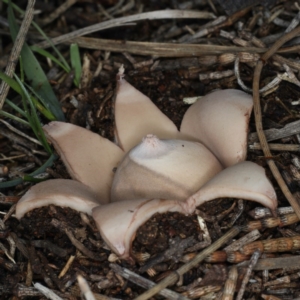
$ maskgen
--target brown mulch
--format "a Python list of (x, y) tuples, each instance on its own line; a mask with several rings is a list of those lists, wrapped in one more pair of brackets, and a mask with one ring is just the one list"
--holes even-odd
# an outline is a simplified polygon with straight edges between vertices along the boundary
[[(6, 255), (4, 249), (0, 248), (0, 299), (46, 299), (31, 284), (38, 282), (49, 288), (64, 299), (80, 299), (81, 295), (76, 279), (78, 273), (88, 281), (96, 299), (133, 299), (145, 291), (134, 282), (125, 279), (112, 269), (112, 262), (157, 283), (191, 259), (201, 248), (191, 251), (190, 247), (205, 241), (196, 216), (185, 216), (175, 213), (156, 215), (140, 228), (133, 243), (133, 251), (136, 260), (134, 264), (119, 260), (104, 244), (91, 218), (87, 220), (71, 209), (50, 206), (31, 211), (20, 222), (12, 216), (5, 221), (5, 230), (0, 225), (0, 242), (10, 250), (9, 237), (16, 243), (17, 249), (12, 262)], [(182, 99), (189, 97), (202, 96), (215, 89), (241, 88), (234, 73), (223, 78), (224, 71), (234, 70), (234, 59), (224, 64), (224, 54), (193, 57), (153, 57), (134, 54), (81, 49), (82, 58), (85, 53), (90, 61), (89, 71), (93, 75), (101, 62), (103, 67), (98, 75), (92, 76), (84, 88), (75, 88), (69, 77), (47, 64), (44, 58), (39, 57), (45, 72), (55, 74), (50, 81), (62, 105), (67, 121), (87, 128), (113, 141), (113, 100), (116, 84), (115, 77), (121, 64), (125, 66), (126, 78), (132, 85), (145, 94), (179, 127), (183, 116), (189, 106)], [(293, 1), (279, 1), (267, 7), (256, 5), (223, 29), (217, 28), (190, 43), (230, 46), (234, 45), (241, 46), (241, 40), (252, 46), (257, 46), (241, 34), (247, 32), (265, 42), (267, 49), (278, 39), (272, 36), (284, 32), (298, 13), (298, 8)], [(139, 22), (135, 25), (114, 28), (91, 34), (95, 38), (132, 41), (174, 43), (187, 41), (210, 20), (148, 20)], [(1, 158), (19, 157), (0, 161), (0, 181), (12, 180), (39, 167), (39, 162), (44, 163), (47, 158), (33, 150), (44, 151), (24, 138), (19, 138), (0, 122), (0, 150)], [(299, 266), (284, 269), (260, 270), (253, 271), (245, 290), (244, 299), (261, 299), (262, 295), (268, 299), (296, 299), (300, 297)], [(254, 220), (248, 213), (259, 205), (253, 202), (234, 199), (217, 199), (199, 207), (199, 214), (206, 221), (211, 241), (216, 241), (234, 225), (244, 226)], [(280, 128), (289, 123), (299, 120), (299, 108), (300, 84), (283, 79), (275, 89), (261, 96), (264, 129)], [(206, 260), (183, 275), (170, 289), (191, 298), (193, 289), (207, 288), (207, 294), (200, 299), (221, 299), (221, 295), (230, 267), (236, 264), (225, 260), (214, 263)], [(108, 19), (103, 13), (118, 3), (114, 0), (96, 1), (78, 1), (44, 29), (49, 36), (55, 37)], [(171, 8), (210, 11), (218, 16), (226, 16), (223, 7), (211, 1), (124, 1), (123, 8), (114, 17), (126, 16), (142, 12)], [(291, 192), (296, 194), (300, 189), (300, 152), (272, 151), (277, 165)], [(0, 196), (0, 211), (5, 215), (11, 207), (32, 184), (25, 182), (12, 188), (2, 189)], [(261, 240), (299, 235), (299, 222), (285, 227), (277, 226), (271, 228), (260, 226)], [(277, 192), (279, 207), (285, 207), (289, 204), (269, 170), (266, 160), (261, 150), (249, 151), (247, 159), (265, 167), (267, 173)], [(264, 67), (260, 80), (262, 88), (278, 74), (283, 74), (286, 70), (278, 60), (272, 59)], [(240, 77), (246, 86), (252, 87), (254, 69), (257, 59), (240, 63)], [(45, 173), (45, 178), (70, 178), (63, 164), (58, 158)], [(65, 1), (48, 1), (47, 5), (40, 1), (34, 6), (42, 12), (34, 18), (38, 23)], [(2, 39), (0, 60), (4, 62), (12, 47), (7, 28), (4, 24), (1, 29)], [(298, 76), (299, 51), (282, 55), (291, 62), (289, 71)], [(77, 249), (66, 232), (66, 228), (72, 232), (75, 239), (91, 252), (89, 256)], [(300, 135), (291, 135), (275, 142), (281, 144), (299, 144)], [(270, 258), (296, 256), (299, 251), (288, 251), (269, 254)], [(240, 290), (247, 266), (241, 266), (235, 292)], [(28, 44), (34, 44), (40, 41), (36, 32), (31, 28), (28, 34)], [(33, 136), (29, 129), (8, 119), (4, 119), (28, 135)], [(72, 255), (76, 256), (65, 275), (58, 277)], [(249, 132), (255, 132), (255, 121), (253, 116), (250, 121)], [(58, 48), (68, 57), (68, 46), (61, 44)], [(234, 35), (235, 39), (223, 37), (222, 30)], [(287, 46), (299, 45), (298, 38), (294, 38)], [(198, 76), (204, 74), (213, 78), (200, 80)], [(20, 101), (12, 91), (8, 98)], [(6, 5), (2, 4), (2, 12), (6, 19)], [(19, 1), (19, 5), (25, 9), (26, 1)], [(53, 220), (57, 221), (61, 226), (54, 226)], [(241, 232), (236, 239), (247, 233)], [(78, 99), (75, 108), (73, 99)], [(163, 298), (156, 294), (155, 299)]]

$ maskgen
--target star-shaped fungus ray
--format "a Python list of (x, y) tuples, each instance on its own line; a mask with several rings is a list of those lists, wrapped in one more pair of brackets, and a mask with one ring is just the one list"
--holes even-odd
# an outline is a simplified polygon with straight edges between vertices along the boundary
[(205, 202), (215, 199), (226, 197), (235, 198), (239, 198), (247, 200), (255, 201), (267, 207), (274, 213), (277, 206), (277, 199), (275, 191), (272, 185), (267, 177), (263, 168), (252, 162), (244, 161), (227, 168), (218, 174), (209, 181), (196, 193), (187, 200), (191, 206), (193, 201), (197, 207)]
[(226, 90), (219, 90), (206, 95), (193, 104), (186, 112), (183, 118), (180, 129), (181, 133), (202, 143), (218, 158), (225, 168), (239, 162), (245, 160), (247, 152), (247, 145), (248, 125), (253, 105), (253, 100), (251, 96), (239, 90), (228, 89)]
[(107, 204), (97, 207), (93, 211), (93, 217), (103, 239), (114, 252), (124, 259), (130, 258), (131, 244), (135, 237), (136, 232), (139, 227), (147, 221), (150, 217), (156, 213), (175, 212), (179, 212), (184, 214), (188, 214), (194, 212), (194, 206), (190, 207), (185, 202), (181, 201), (160, 199), (144, 200), (137, 199), (135, 200), (131, 200)]
[(88, 187), (81, 183), (74, 180), (64, 179), (51, 179), (32, 186), (18, 202), (16, 208), (16, 218), (21, 219), (28, 211), (51, 204), (63, 207), (69, 207), (75, 210), (83, 212), (91, 215), (93, 207), (99, 206), (98, 196)]
[(157, 107), (148, 97), (136, 89), (123, 78), (123, 71), (122, 68), (117, 76), (117, 90), (114, 109), (115, 117), (115, 133), (118, 145), (126, 152), (128, 151), (141, 142), (142, 138), (148, 134), (153, 134), (162, 139), (176, 139), (179, 133), (174, 123), (165, 115)]
[(110, 202), (110, 193), (111, 185), (114, 174), (113, 170), (123, 158), (124, 152), (117, 146), (105, 138), (84, 128), (69, 123), (59, 122), (52, 122), (43, 127), (47, 138), (51, 142), (66, 166), (69, 173), (72, 178), (88, 186), (97, 194), (100, 203), (106, 203)]

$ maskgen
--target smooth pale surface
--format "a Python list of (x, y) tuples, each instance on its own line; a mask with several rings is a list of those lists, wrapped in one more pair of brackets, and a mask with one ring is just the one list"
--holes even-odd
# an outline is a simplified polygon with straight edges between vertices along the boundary
[(97, 197), (91, 189), (83, 184), (74, 180), (62, 179), (53, 179), (39, 183), (30, 188), (18, 202), (16, 208), (16, 218), (21, 219), (28, 211), (51, 204), (63, 207), (69, 207), (75, 210), (91, 215), (93, 208), (100, 205)]
[(185, 200), (199, 189), (205, 183), (222, 170), (222, 166), (212, 153), (200, 143), (178, 140), (160, 140), (151, 134), (144, 138), (143, 142), (130, 151), (119, 165), (113, 181), (111, 197), (111, 202), (138, 199), (150, 199), (155, 198), (164, 199)]
[(196, 207), (206, 202), (214, 199), (226, 197), (244, 199), (258, 202), (274, 212), (277, 207), (277, 199), (275, 191), (272, 185), (267, 177), (263, 168), (253, 162), (245, 161), (228, 168), (218, 174), (208, 182), (196, 193), (186, 201), (191, 205), (195, 205)]
[(52, 122), (43, 127), (48, 140), (52, 143), (58, 153), (66, 166), (69, 173), (72, 178), (81, 182), (88, 186), (97, 194), (100, 203), (108, 203), (112, 181), (114, 175), (113, 170), (123, 158), (124, 152), (117, 146), (108, 140), (90, 131), (78, 126), (62, 122)]
[(215, 91), (209, 94), (200, 99), (188, 109), (183, 118), (180, 131), (184, 134), (199, 141), (204, 144), (207, 148), (211, 150), (220, 161), (225, 168), (245, 160), (247, 152), (247, 140), (249, 119), (253, 105), (253, 100), (251, 96), (241, 91), (232, 89)]
[(122, 258), (129, 258), (132, 241), (134, 240), (137, 229), (156, 213), (175, 212), (179, 212), (185, 214), (191, 214), (194, 210), (194, 206), (190, 207), (184, 202), (169, 200), (161, 200), (157, 199), (149, 200), (142, 200), (138, 199), (106, 204), (94, 209), (92, 214), (98, 229), (102, 237), (112, 251), (119, 255)]
[(143, 137), (149, 134), (156, 134), (159, 138), (170, 139), (177, 138), (178, 131), (174, 123), (156, 107), (150, 99), (132, 86), (125, 79), (120, 79), (118, 82), (117, 93), (115, 103), (115, 117), (116, 135), (119, 146), (126, 152), (141, 142)]

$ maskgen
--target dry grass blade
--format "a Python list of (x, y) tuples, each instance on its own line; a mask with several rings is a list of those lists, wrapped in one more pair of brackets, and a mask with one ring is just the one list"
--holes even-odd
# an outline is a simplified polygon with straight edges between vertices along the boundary
[[(187, 19), (191, 18), (196, 19), (211, 19), (216, 18), (214, 14), (206, 12), (189, 11), (179, 10), (161, 10), (159, 11), (147, 12), (129, 16), (117, 18), (112, 20), (105, 21), (100, 23), (83, 28), (67, 34), (62, 35), (56, 38), (53, 38), (52, 41), (55, 45), (65, 42), (71, 39), (89, 34), (98, 31), (106, 29), (115, 27), (122, 26), (128, 23), (133, 22), (149, 19), (151, 20), (164, 19)], [(46, 41), (37, 45), (38, 47), (45, 48), (51, 45)]]
[(129, 53), (148, 56), (149, 55), (164, 57), (191, 57), (203, 55), (215, 55), (227, 53), (238, 53), (242, 52), (255, 53), (263, 53), (267, 50), (265, 48), (249, 47), (227, 46), (214, 45), (196, 44), (184, 44), (164, 43), (142, 42), (131, 41), (113, 40), (102, 39), (83, 37), (77, 37), (66, 41), (68, 44), (77, 43), (81, 48), (94, 49), (118, 52), (123, 52), (125, 51)]
[(216, 250), (220, 247), (225, 243), (230, 240), (234, 237), (240, 232), (240, 228), (234, 227), (230, 230), (219, 239), (211, 245), (199, 253), (194, 259), (180, 267), (177, 271), (173, 272), (168, 276), (152, 288), (146, 291), (146, 292), (135, 298), (135, 300), (144, 300), (148, 299), (156, 294), (164, 288), (170, 285), (175, 283), (180, 277), (180, 276), (184, 274), (197, 265), (202, 261), (210, 254)]
[(254, 71), (253, 88), (254, 113), (255, 117), (256, 128), (260, 143), (264, 154), (267, 159), (267, 162), (271, 170), (273, 175), (278, 183), (282, 191), (289, 202), (294, 209), (296, 214), (300, 219), (300, 206), (299, 204), (289, 190), (280, 173), (275, 163), (272, 159), (272, 155), (267, 141), (263, 130), (262, 121), (262, 116), (260, 104), (259, 85), (260, 80), (260, 76), (264, 62), (270, 58), (283, 44), (299, 34), (300, 32), (300, 27), (298, 27), (285, 35), (281, 38), (261, 57), (261, 61), (258, 62)]
[[(19, 31), (12, 49), (10, 57), (9, 57), (5, 72), (7, 76), (11, 77), (13, 76), (17, 61), (18, 61), (28, 30), (33, 18), (35, 0), (29, 0), (21, 27)], [(4, 81), (2, 81), (0, 88), (0, 110), (2, 109), (4, 102), (9, 90), (9, 85)]]

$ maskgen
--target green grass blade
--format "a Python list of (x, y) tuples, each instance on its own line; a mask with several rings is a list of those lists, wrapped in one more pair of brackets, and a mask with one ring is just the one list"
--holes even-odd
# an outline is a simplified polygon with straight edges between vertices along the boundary
[[(32, 97), (31, 98), (36, 107), (48, 120), (52, 121), (56, 120), (56, 118), (49, 109), (46, 109), (36, 98)], [(5, 74), (0, 72), (0, 79), (4, 80), (9, 86), (22, 96), (22, 90), (17, 82), (13, 79), (9, 77)], [(16, 110), (24, 116), (25, 116), (25, 112), (20, 109), (11, 102), (10, 101), (10, 105)], [(28, 87), (32, 93), (39, 99), (41, 98), (31, 87), (27, 85), (27, 89)], [(40, 100), (42, 103), (46, 101), (44, 101)]]
[(25, 125), (30, 126), (30, 124), (26, 121), (18, 117), (16, 117), (16, 116), (6, 112), (2, 110), (0, 110), (0, 115), (1, 115), (5, 117), (7, 117), (16, 121)]
[[(35, 28), (47, 41), (56, 53), (58, 56), (61, 62), (64, 64), (65, 68), (71, 70), (71, 68), (68, 63), (63, 56), (59, 51), (52, 41), (44, 32), (36, 22), (32, 21), (32, 24)], [(11, 5), (13, 9), (22, 14), (26, 13), (25, 12), (25, 11), (20, 8), (20, 7), (13, 3)], [(3, 0), (3, 2), (8, 4), (11, 1), (9, 0)]]
[(25, 83), (25, 85), (31, 92), (31, 93), (35, 95), (35, 97), (32, 96), (31, 99), (35, 106), (48, 120), (53, 121), (57, 119), (55, 117), (50, 110), (44, 107), (41, 103), (43, 103), (43, 101), (41, 99), (40, 95), (37, 94), (29, 85)]
[[(45, 164), (33, 172), (28, 175), (33, 176), (35, 176), (40, 174), (46, 171), (47, 168), (51, 167), (53, 163), (57, 158), (58, 157), (54, 154), (52, 154), (49, 158), (45, 163)], [(0, 182), (0, 190), (6, 188), (13, 187), (23, 182), (23, 180), (22, 178), (18, 178), (10, 181), (4, 182)]]
[(82, 68), (80, 56), (79, 48), (77, 44), (71, 44), (70, 46), (70, 50), (71, 66), (75, 73), (74, 84), (77, 86), (79, 86), (81, 76)]
[(50, 59), (62, 68), (65, 72), (69, 73), (70, 72), (70, 68), (68, 68), (55, 57), (49, 52), (48, 51), (43, 49), (36, 46), (30, 46), (31, 50), (45, 57)]
[[(65, 119), (64, 115), (61, 108), (58, 100), (55, 95), (51, 86), (37, 59), (36, 58), (28, 45), (24, 43), (21, 53), (24, 71), (28, 80), (31, 82), (32, 86), (38, 93), (44, 101), (43, 105), (49, 109), (55, 116), (57, 120), (64, 121)], [(15, 40), (19, 29), (16, 22), (13, 11), (12, 7), (9, 3), (8, 10), (8, 18), (11, 35), (14, 41)]]
[(20, 108), (18, 106), (8, 99), (5, 100), (5, 101), (9, 106), (20, 114), (24, 117), (27, 117), (26, 113)]
[(7, 83), (11, 88), (19, 94), (22, 94), (22, 91), (18, 83), (12, 78), (1, 72), (0, 73), (0, 79), (1, 79)]
[(49, 38), (39, 26), (38, 24), (33, 21), (32, 24), (39, 33), (45, 38), (57, 55), (64, 66), (65, 69), (69, 70), (68, 72), (72, 69), (66, 60), (54, 44), (53, 45), (52, 39)]
[[(25, 108), (25, 112), (28, 111), (28, 122), (30, 123), (31, 127), (39, 141), (41, 142), (46, 151), (51, 155), (52, 151), (48, 143), (43, 130), (39, 119), (36, 112), (36, 109), (28, 92), (25, 87), (17, 76), (15, 75), (16, 80), (19, 84), (22, 90), (23, 94), (23, 101)], [(29, 104), (30, 108), (30, 113), (27, 106), (27, 102)]]
[(33, 177), (35, 176), (27, 175), (25, 174), (23, 177), (23, 181), (35, 183), (43, 182), (44, 181), (48, 179), (44, 179)]

